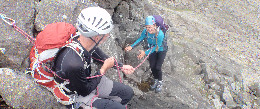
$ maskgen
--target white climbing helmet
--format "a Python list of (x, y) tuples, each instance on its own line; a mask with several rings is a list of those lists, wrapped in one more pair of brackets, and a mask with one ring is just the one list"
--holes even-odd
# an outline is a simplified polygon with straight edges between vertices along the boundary
[(91, 37), (95, 36), (99, 34), (106, 34), (110, 32), (113, 28), (113, 22), (110, 15), (105, 9), (98, 7), (89, 7), (82, 10), (78, 17), (76, 26), (81, 35), (82, 35), (86, 37)]

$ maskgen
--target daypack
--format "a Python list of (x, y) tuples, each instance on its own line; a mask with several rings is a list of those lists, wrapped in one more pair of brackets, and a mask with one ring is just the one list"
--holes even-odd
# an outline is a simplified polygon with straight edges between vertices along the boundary
[(166, 33), (169, 28), (170, 27), (166, 24), (165, 23), (163, 19), (160, 15), (153, 15), (153, 16), (155, 19), (156, 24), (159, 28), (160, 26), (160, 28), (163, 32), (165, 35)]
[[(167, 41), (167, 37), (166, 32), (168, 31), (169, 27), (170, 26), (165, 23), (163, 18), (159, 15), (153, 15), (154, 19), (155, 17), (156, 26), (158, 26), (160, 30), (162, 30), (164, 34), (163, 45), (166, 50), (168, 50)], [(143, 43), (144, 41), (143, 48), (145, 49), (149, 49), (149, 46), (146, 38), (145, 40), (144, 38)], [(147, 36), (148, 35), (147, 30), (145, 34)], [(156, 46), (157, 44), (157, 38), (156, 40)], [(158, 29), (157, 31), (159, 31)], [(157, 49), (158, 51), (158, 48)]]
[(57, 23), (49, 24), (37, 35), (35, 43), (31, 50), (30, 55), (30, 59), (31, 63), (30, 65), (31, 71), (32, 69), (31, 74), (35, 81), (39, 84), (43, 86), (52, 92), (56, 99), (61, 103), (65, 105), (69, 105), (73, 103), (74, 101), (71, 96), (67, 95), (66, 95), (64, 91), (70, 92), (69, 90), (65, 88), (65, 85), (69, 83), (69, 81), (64, 81), (63, 83), (59, 83), (55, 81), (54, 77), (57, 76), (53, 70), (52, 72), (52, 65), (55, 57), (61, 48), (68, 47), (73, 48), (74, 51), (78, 52), (78, 54), (83, 54), (83, 50), (79, 45), (79, 44), (72, 40), (72, 35), (73, 37), (76, 33), (76, 28), (71, 24), (63, 22), (59, 22)]

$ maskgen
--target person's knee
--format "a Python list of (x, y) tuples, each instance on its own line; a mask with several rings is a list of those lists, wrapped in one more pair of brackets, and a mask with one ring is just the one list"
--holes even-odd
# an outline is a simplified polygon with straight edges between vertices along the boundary
[(128, 85), (124, 91), (125, 94), (123, 95), (125, 95), (124, 98), (123, 98), (121, 103), (124, 105), (126, 104), (131, 100), (134, 95), (134, 93), (133, 89), (129, 86)]

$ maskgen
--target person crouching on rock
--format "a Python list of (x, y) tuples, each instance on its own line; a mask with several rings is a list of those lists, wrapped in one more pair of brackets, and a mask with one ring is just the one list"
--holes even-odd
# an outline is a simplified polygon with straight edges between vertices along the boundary
[(154, 82), (153, 83), (150, 87), (151, 90), (155, 90), (156, 93), (162, 91), (162, 82), (163, 84), (162, 77), (162, 70), (161, 68), (165, 58), (167, 50), (167, 46), (165, 41), (164, 40), (164, 34), (162, 30), (156, 25), (155, 18), (152, 16), (148, 16), (145, 20), (145, 27), (146, 27), (142, 32), (140, 38), (137, 39), (132, 45), (125, 48), (125, 51), (129, 51), (133, 49), (133, 48), (144, 40), (147, 40), (148, 44), (148, 47), (152, 49), (145, 50), (147, 51), (140, 50), (139, 49), (140, 53), (137, 57), (140, 59), (149, 54), (149, 61), (151, 70), (154, 78)]
[[(105, 76), (104, 75), (107, 70), (111, 68), (115, 65), (115, 60), (113, 57), (109, 57), (102, 51), (97, 46), (102, 43), (103, 43), (109, 38), (109, 34), (113, 27), (112, 20), (110, 15), (105, 9), (98, 7), (90, 7), (82, 10), (78, 17), (76, 26), (79, 32), (77, 33), (78, 35), (74, 41), (78, 43), (83, 50), (83, 57), (78, 53), (70, 47), (66, 47), (60, 51), (56, 59), (54, 69), (55, 67), (55, 71), (59, 77), (69, 80), (69, 84), (65, 87), (72, 92), (76, 92), (78, 95), (75, 99), (76, 103), (81, 105), (81, 107), (89, 108), (90, 106), (99, 109), (125, 109), (125, 105), (132, 99), (134, 93), (131, 87), (118, 82), (114, 82)], [(91, 59), (99, 63), (103, 64), (99, 71), (98, 71), (93, 75), (95, 76), (99, 75), (100, 76), (88, 79), (86, 78), (91, 76), (89, 75), (93, 74), (91, 70)], [(119, 63), (122, 71), (126, 74), (131, 74), (134, 72), (134, 68), (129, 65), (123, 65)], [(63, 81), (59, 78), (55, 78), (56, 81)], [(99, 60), (105, 60), (103, 61), (97, 61)]]

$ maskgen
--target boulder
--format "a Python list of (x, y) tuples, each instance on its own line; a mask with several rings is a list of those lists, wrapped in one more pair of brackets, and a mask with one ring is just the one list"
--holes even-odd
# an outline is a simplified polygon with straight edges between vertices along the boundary
[(122, 1), (117, 7), (115, 12), (113, 16), (113, 21), (114, 19), (115, 23), (121, 23), (126, 22), (127, 19), (129, 19), (129, 13), (130, 9), (129, 11), (129, 6), (127, 2), (126, 1)]
[(3, 98), (7, 105), (11, 106), (13, 108), (33, 108), (37, 109), (42, 108), (47, 109), (54, 108), (58, 108), (65, 109), (65, 106), (64, 106), (57, 102), (57, 101), (54, 97), (51, 92), (35, 83), (32, 78), (25, 74), (19, 75), (16, 73), (18, 72), (8, 68), (0, 68), (0, 85), (1, 89), (0, 90), (0, 94)]
[(227, 87), (224, 88), (223, 96), (224, 100), (225, 100), (226, 104), (227, 107), (232, 108), (236, 107), (236, 103), (233, 101), (233, 97), (232, 96), (229, 88)]
[[(1, 19), (0, 20), (0, 34), (1, 32), (0, 39), (0, 48), (1, 48), (5, 49), (5, 53), (7, 57), (8, 58), (14, 63), (20, 66), (23, 60), (28, 54), (28, 52), (31, 47), (30, 43), (27, 39), (27, 38), (17, 31), (11, 26), (6, 23)], [(0, 1), (1, 6), (0, 9), (2, 9), (1, 14), (7, 15), (5, 16), (11, 18), (16, 21), (15, 25), (21, 29), (26, 33), (31, 36), (33, 36), (33, 28), (35, 12), (35, 5), (34, 1), (30, 0), (19, 1), (15, 0), (9, 0), (7, 1), (3, 0), (5, 1)]]
[(75, 25), (76, 21), (77, 18), (81, 10), (87, 7), (93, 6), (97, 6), (97, 4), (91, 1), (79, 0), (64, 0), (60, 1), (54, 0), (43, 0), (37, 4), (37, 13), (35, 22), (35, 26), (37, 31), (42, 31), (46, 25), (51, 23), (58, 22), (65, 22), (70, 23)]
[(255, 83), (251, 85), (250, 84), (249, 88), (254, 94), (256, 97), (260, 97), (260, 83)]
[(73, 17), (79, 14), (77, 14), (73, 12), (77, 5), (78, 0), (69, 0), (71, 1), (66, 0), (62, 1), (50, 0), (43, 0), (37, 4), (37, 13), (35, 22), (36, 30), (38, 31), (42, 31), (48, 23), (49, 24), (57, 22), (64, 22), (73, 23)]
[(4, 68), (8, 67), (12, 69), (19, 69), (20, 67), (20, 65), (16, 64), (18, 63), (15, 63), (12, 61), (5, 55), (1, 52), (0, 53), (0, 61), (1, 59), (0, 64), (0, 68)]

